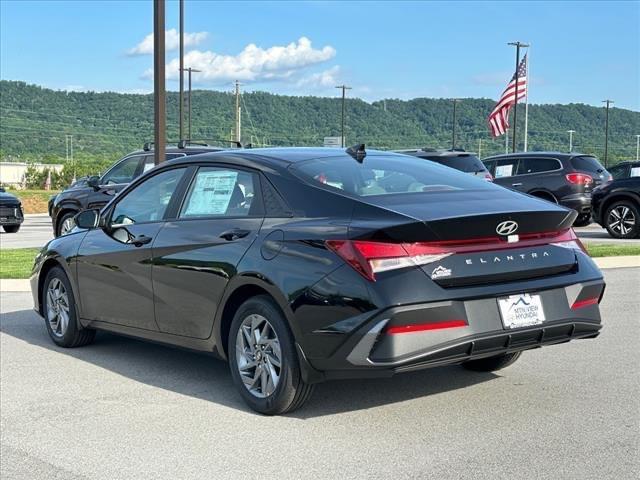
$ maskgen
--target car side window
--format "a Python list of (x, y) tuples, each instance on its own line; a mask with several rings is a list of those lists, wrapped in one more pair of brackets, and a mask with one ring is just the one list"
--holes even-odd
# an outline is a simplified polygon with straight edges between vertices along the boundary
[(101, 183), (105, 185), (112, 184), (123, 184), (130, 183), (134, 178), (141, 160), (143, 156), (136, 155), (125, 159), (116, 165), (109, 171), (105, 175), (101, 181)]
[(627, 175), (627, 170), (628, 166), (626, 165), (621, 165), (609, 169), (609, 172), (614, 180), (618, 179), (625, 178), (629, 175)]
[(130, 191), (116, 204), (111, 217), (111, 226), (124, 225), (147, 222), (153, 222), (162, 220), (174, 192), (186, 169), (182, 167), (164, 171), (145, 180)]
[[(155, 155), (147, 155), (144, 160), (143, 167), (140, 174), (144, 173), (156, 166), (155, 165)], [(167, 153), (165, 156), (165, 160), (169, 160), (185, 156), (185, 154), (181, 153)]]
[(494, 178), (510, 177), (516, 175), (519, 159), (513, 158), (503, 159), (497, 161), (495, 171)]
[(256, 186), (258, 182), (258, 178), (256, 174), (240, 170), (214, 167), (201, 167), (197, 172), (190, 186), (179, 216), (181, 218), (188, 218), (208, 216), (223, 217), (230, 217), (256, 215), (260, 206), (256, 199)]
[(525, 174), (538, 173), (552, 171), (561, 168), (561, 166), (558, 160), (551, 158), (525, 158), (521, 159), (518, 167), (518, 175)]
[(483, 161), (484, 164), (488, 171), (493, 175), (494, 175), (495, 168), (496, 162), (495, 160), (491, 161)]

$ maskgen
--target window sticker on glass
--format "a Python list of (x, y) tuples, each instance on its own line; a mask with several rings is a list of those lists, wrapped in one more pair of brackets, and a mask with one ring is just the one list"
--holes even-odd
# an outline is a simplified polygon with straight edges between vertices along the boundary
[(146, 172), (154, 167), (156, 165), (153, 163), (145, 163), (143, 169), (143, 173)]
[(224, 215), (228, 208), (238, 176), (238, 172), (226, 171), (200, 171), (197, 175), (194, 187), (188, 202), (184, 215), (188, 216), (207, 215)]
[(640, 177), (640, 167), (634, 167), (630, 169), (632, 170), (631, 171), (630, 176), (633, 177)]
[(505, 165), (497, 166), (496, 169), (495, 176), (496, 178), (512, 176), (513, 169), (514, 165), (512, 164), (507, 164), (509, 165)]

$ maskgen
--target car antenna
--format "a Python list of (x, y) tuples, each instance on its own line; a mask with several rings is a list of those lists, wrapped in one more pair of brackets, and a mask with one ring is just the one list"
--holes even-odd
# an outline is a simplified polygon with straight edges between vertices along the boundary
[(353, 158), (361, 164), (366, 156), (365, 144), (356, 144), (346, 149), (346, 153), (350, 155)]

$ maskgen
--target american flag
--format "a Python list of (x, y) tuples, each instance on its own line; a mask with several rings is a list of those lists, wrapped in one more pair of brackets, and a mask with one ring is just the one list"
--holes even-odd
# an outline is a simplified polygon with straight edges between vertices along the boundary
[(516, 78), (517, 76), (517, 92), (518, 100), (527, 96), (527, 58), (526, 54), (517, 68), (517, 73), (513, 75), (509, 83), (488, 118), (489, 127), (493, 136), (496, 137), (503, 135), (509, 127), (509, 123), (508, 118), (511, 106), (515, 104)]

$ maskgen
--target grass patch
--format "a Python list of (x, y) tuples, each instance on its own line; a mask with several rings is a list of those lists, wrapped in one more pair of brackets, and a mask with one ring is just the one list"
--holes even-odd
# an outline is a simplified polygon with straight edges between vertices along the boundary
[(608, 244), (602, 244), (584, 243), (585, 246), (590, 256), (595, 258), (599, 257), (618, 256), (631, 256), (640, 255), (640, 245), (630, 245)]
[(24, 248), (22, 249), (0, 249), (0, 278), (5, 279), (21, 279), (28, 278), (31, 272), (35, 256), (41, 250), (37, 248)]
[(51, 191), (43, 190), (7, 190), (7, 192), (17, 196), (22, 202), (24, 213), (48, 213), (48, 201), (50, 196), (59, 193), (58, 191), (50, 190)]

